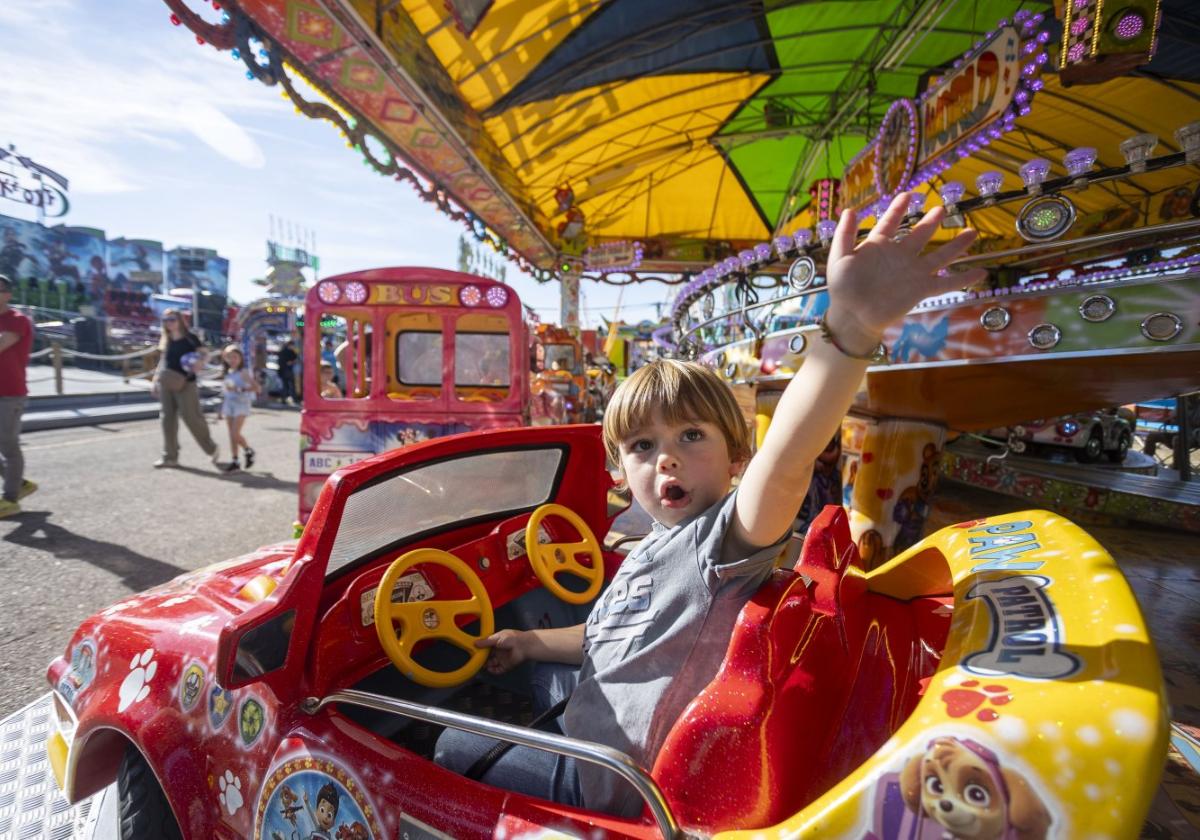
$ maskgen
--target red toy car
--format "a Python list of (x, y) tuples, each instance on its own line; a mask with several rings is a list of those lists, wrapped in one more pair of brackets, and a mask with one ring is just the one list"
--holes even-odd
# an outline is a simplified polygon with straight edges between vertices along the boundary
[[(391, 451), (338, 470), (327, 481), (299, 542), (276, 545), (187, 575), (104, 610), (81, 625), (48, 671), (58, 720), (47, 744), (54, 775), (72, 803), (118, 781), (120, 826), (102, 837), (295, 840), (391, 840), (395, 838), (682, 837), (775, 826), (762, 834), (927, 840), (948, 836), (939, 797), (977, 811), (998, 831), (1021, 826), (1024, 837), (1127, 836), (1143, 819), (1167, 743), (1161, 674), (1129, 588), (1101, 547), (1060, 516), (1033, 510), (943, 528), (876, 570), (862, 571), (844, 510), (830, 505), (812, 524), (797, 566), (778, 570), (743, 607), (719, 672), (670, 728), (652, 769), (605, 746), (529, 729), (528, 673), (488, 674), (473, 641), (497, 629), (577, 625), (622, 557), (595, 541), (611, 529), (610, 478), (597, 425), (495, 430), (441, 438)], [(443, 725), (493, 735), (604, 765), (634, 785), (647, 804), (640, 819), (622, 819), (502, 790), (443, 769), (428, 758)], [(1102, 794), (1126, 778), (1145, 781), (1100, 810), (1086, 790), (1052, 785), (1062, 744), (1030, 733), (1057, 732), (1065, 717), (1088, 750), (1073, 772)], [(949, 755), (979, 779), (966, 790), (923, 794), (908, 777)]]

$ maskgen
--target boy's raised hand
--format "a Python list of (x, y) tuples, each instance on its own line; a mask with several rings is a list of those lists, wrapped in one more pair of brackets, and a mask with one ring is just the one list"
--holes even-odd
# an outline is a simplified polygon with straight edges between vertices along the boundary
[(920, 300), (979, 282), (987, 275), (983, 269), (972, 269), (939, 276), (938, 272), (966, 252), (976, 237), (975, 230), (965, 230), (949, 242), (922, 254), (939, 227), (945, 211), (940, 207), (932, 208), (901, 240), (895, 238), (907, 210), (910, 193), (901, 193), (895, 197), (864, 240), (856, 243), (857, 219), (853, 210), (843, 211), (831, 244), (826, 271), (830, 301), (827, 323), (843, 345), (865, 353), (877, 342), (887, 326), (904, 315)]

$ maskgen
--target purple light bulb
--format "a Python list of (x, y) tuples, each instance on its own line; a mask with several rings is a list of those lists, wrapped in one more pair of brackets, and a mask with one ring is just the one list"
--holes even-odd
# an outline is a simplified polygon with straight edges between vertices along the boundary
[(907, 211), (907, 215), (912, 216), (916, 216), (923, 215), (925, 202), (928, 194), (918, 192), (914, 192), (910, 194)]
[(809, 228), (795, 230), (792, 234), (796, 248), (802, 250), (807, 248), (811, 244), (813, 233)]
[(837, 222), (832, 220), (823, 220), (817, 222), (816, 228), (818, 237), (822, 244), (828, 243), (832, 238), (837, 227)]
[(944, 204), (948, 207), (955, 205), (961, 200), (965, 192), (965, 185), (959, 181), (948, 181), (943, 184), (940, 191), (940, 195)]
[(739, 252), (737, 258), (741, 268), (748, 269), (754, 265), (755, 261), (755, 253), (751, 250), (747, 249)]
[(1076, 179), (1086, 175), (1092, 168), (1097, 158), (1097, 150), (1092, 147), (1078, 147), (1067, 152), (1063, 158), (1063, 164), (1069, 175)]
[(771, 259), (771, 246), (766, 243), (760, 243), (755, 245), (753, 250), (754, 252), (756, 262), (764, 263)]
[(997, 171), (987, 171), (976, 177), (976, 184), (980, 197), (989, 198), (998, 193), (1003, 184), (1003, 174)]
[(782, 259), (794, 246), (794, 242), (792, 236), (788, 234), (784, 234), (774, 238), (773, 243), (777, 255)]
[(1032, 194), (1040, 193), (1040, 186), (1050, 172), (1050, 164), (1048, 160), (1041, 158), (1035, 158), (1020, 166), (1019, 173), (1027, 189)]

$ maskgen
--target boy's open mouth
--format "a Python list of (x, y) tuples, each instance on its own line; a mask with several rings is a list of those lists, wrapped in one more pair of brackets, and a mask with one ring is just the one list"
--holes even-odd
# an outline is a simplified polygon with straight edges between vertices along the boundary
[(669, 507), (684, 507), (690, 499), (690, 494), (686, 491), (678, 483), (669, 483), (664, 485), (660, 489), (660, 498), (664, 506)]

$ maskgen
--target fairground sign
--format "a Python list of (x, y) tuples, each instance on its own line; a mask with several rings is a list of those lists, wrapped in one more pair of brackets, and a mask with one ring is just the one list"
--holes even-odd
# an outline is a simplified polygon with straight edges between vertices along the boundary
[(0, 149), (0, 198), (37, 208), (41, 216), (54, 218), (63, 216), (69, 211), (69, 201), (66, 194), (68, 183), (66, 178), (45, 166), (17, 153), (14, 146), (9, 145), (8, 150)]

